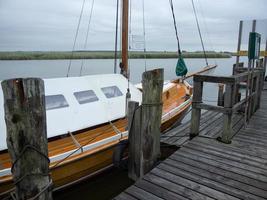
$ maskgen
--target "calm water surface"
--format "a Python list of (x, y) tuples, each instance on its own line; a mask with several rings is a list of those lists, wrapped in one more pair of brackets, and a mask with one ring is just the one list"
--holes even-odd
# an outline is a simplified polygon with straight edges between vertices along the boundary
[[(65, 77), (67, 73), (69, 62), (69, 60), (31, 60), (29, 61), (0, 61), (0, 80), (12, 78), (25, 77), (37, 77), (46, 78)], [(114, 60), (110, 59), (103, 60), (99, 59), (84, 60), (84, 66), (82, 71), (82, 75), (102, 74), (107, 73), (113, 73)], [(147, 59), (147, 70), (155, 68), (164, 68), (165, 79), (170, 80), (176, 78), (175, 73), (175, 67), (177, 60), (175, 59)], [(142, 73), (145, 69), (145, 61), (142, 59), (134, 59), (129, 61), (131, 77), (131, 81), (134, 83), (140, 82)], [(231, 70), (234, 59), (230, 58), (231, 59), (213, 59), (209, 60), (209, 64), (213, 64), (217, 63), (219, 67), (215, 71), (216, 74), (226, 75), (231, 73)], [(206, 65), (203, 59), (187, 59), (185, 60), (190, 72), (196, 71)], [(82, 60), (73, 60), (71, 65), (70, 76), (79, 76), (80, 70)]]
[[(34, 77), (47, 78), (66, 77), (66, 75), (68, 70), (69, 60), (32, 60), (28, 61), (0, 61), (0, 80), (23, 77)], [(84, 66), (82, 71), (82, 75), (89, 75), (98, 74), (113, 73), (114, 59), (107, 59), (103, 60), (99, 59), (84, 60)], [(147, 59), (146, 62), (147, 70), (158, 68), (164, 68), (164, 72), (165, 80), (171, 80), (176, 78), (175, 72), (175, 68), (177, 59)], [(142, 73), (145, 71), (145, 59), (134, 59), (129, 61), (131, 77), (130, 78), (131, 82), (135, 84), (140, 82)], [(214, 74), (221, 75), (230, 75), (232, 71), (232, 66), (234, 62), (234, 57), (229, 59), (209, 59), (209, 64), (218, 64), (218, 66), (213, 72)], [(185, 61), (187, 65), (190, 73), (191, 72), (197, 71), (206, 65), (203, 59), (186, 59)], [(217, 85), (211, 84), (205, 84), (204, 94), (206, 99), (212, 101), (216, 98), (217, 93), (215, 91)], [(82, 60), (73, 60), (70, 70), (70, 76), (79, 76)]]
[[(61, 200), (82, 199), (110, 199), (132, 184), (132, 181), (127, 178), (127, 171), (124, 170), (112, 169), (101, 175), (68, 189), (54, 194), (54, 199)], [(36, 77), (47, 78), (64, 77), (66, 76), (69, 62), (68, 60), (41, 60), (36, 61), (0, 61), (0, 80), (23, 77)], [(113, 66), (114, 60), (86, 60), (82, 73), (82, 75), (102, 74), (107, 73), (113, 73)], [(175, 68), (177, 60), (175, 59), (150, 59), (146, 61), (147, 63), (147, 70), (155, 68), (164, 68), (165, 80), (171, 80), (176, 78), (175, 72)], [(218, 63), (218, 67), (213, 72), (213, 74), (220, 75), (231, 75), (234, 58), (229, 59), (216, 59), (208, 60), (210, 64)], [(142, 59), (133, 59), (135, 60), (130, 60), (131, 82), (138, 83), (141, 81), (141, 75), (144, 70), (145, 61)], [(205, 84), (204, 89), (204, 100), (212, 104), (215, 104), (217, 97), (217, 85), (213, 84)], [(203, 59), (187, 59), (185, 60), (190, 72), (197, 71), (206, 65)], [(70, 72), (70, 76), (79, 76), (81, 60), (73, 60)], [(186, 120), (190, 119), (190, 115), (188, 115), (185, 119)]]

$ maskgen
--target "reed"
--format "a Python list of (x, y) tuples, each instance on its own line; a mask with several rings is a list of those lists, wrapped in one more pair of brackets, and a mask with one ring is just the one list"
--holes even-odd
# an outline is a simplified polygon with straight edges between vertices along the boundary
[[(0, 60), (46, 60), (69, 59), (114, 59), (114, 51), (75, 51), (72, 55), (72, 52), (56, 51), (51, 52), (45, 51), (35, 51), (33, 52), (18, 51), (14, 52), (0, 52)], [(144, 58), (153, 59), (162, 58), (160, 59), (169, 58), (177, 58), (177, 52), (160, 52), (156, 51), (152, 52), (147, 52), (146, 55), (142, 52), (136, 52), (129, 52), (129, 58), (134, 59), (140, 59)], [(207, 55), (208, 58), (230, 58), (231, 54), (226, 53), (208, 52)], [(201, 52), (186, 52), (183, 54), (185, 58), (204, 58), (204, 54)], [(120, 59), (120, 52), (118, 56)]]

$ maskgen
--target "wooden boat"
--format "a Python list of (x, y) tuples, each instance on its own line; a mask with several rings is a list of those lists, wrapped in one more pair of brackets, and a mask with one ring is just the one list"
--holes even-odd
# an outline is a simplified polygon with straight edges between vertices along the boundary
[[(49, 157), (51, 161), (51, 174), (55, 188), (58, 189), (82, 180), (100, 172), (113, 164), (113, 155), (115, 146), (123, 140), (127, 140), (128, 133), (126, 130), (127, 119), (125, 118), (126, 96), (128, 81), (124, 76), (116, 74), (110, 74), (108, 75), (97, 75), (80, 77), (49, 79), (45, 80), (46, 101), (47, 115), (47, 126), (49, 141)], [(181, 81), (178, 80), (164, 83), (163, 96), (163, 107), (162, 124), (161, 129), (164, 131), (178, 121), (182, 119), (191, 104), (192, 88), (186, 81)], [(12, 175), (10, 170), (11, 164), (5, 141), (1, 139), (0, 146), (0, 193), (4, 193), (13, 187)], [(141, 102), (142, 94), (134, 85), (130, 84), (131, 98), (136, 101)], [(0, 113), (1, 133), (1, 138), (5, 138), (5, 130), (3, 109), (2, 108)], [(0, 91), (0, 105), (3, 106), (3, 95)]]
[[(44, 80), (45, 84), (47, 127), (49, 157), (51, 162), (50, 167), (51, 175), (55, 190), (60, 189), (83, 180), (97, 174), (113, 165), (113, 156), (116, 147), (120, 142), (128, 140), (128, 133), (126, 128), (127, 122), (126, 117), (126, 98), (127, 88), (131, 93), (131, 100), (141, 102), (142, 98), (142, 93), (140, 88), (128, 83), (127, 74), (121, 73), (125, 75), (116, 74), (94, 75), (90, 76), (49, 79)], [(161, 128), (163, 132), (174, 124), (182, 120), (191, 104), (192, 94), (192, 87), (186, 80), (178, 79), (177, 80), (165, 82), (163, 90), (163, 111)], [(0, 197), (9, 193), (14, 187), (11, 171), (12, 166), (5, 141), (6, 135), (3, 106), (3, 94), (1, 89), (0, 91), (0, 165)], [(123, 41), (122, 61), (123, 71), (127, 72), (127, 53), (128, 45), (126, 28), (124, 28)], [(216, 66), (210, 66), (203, 71), (208, 71)]]

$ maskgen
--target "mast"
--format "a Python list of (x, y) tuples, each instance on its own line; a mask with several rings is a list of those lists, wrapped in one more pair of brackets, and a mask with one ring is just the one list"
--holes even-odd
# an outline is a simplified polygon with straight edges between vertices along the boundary
[(129, 8), (129, 0), (122, 0), (122, 36), (122, 63), (120, 64), (121, 72), (124, 76), (128, 78), (128, 26)]

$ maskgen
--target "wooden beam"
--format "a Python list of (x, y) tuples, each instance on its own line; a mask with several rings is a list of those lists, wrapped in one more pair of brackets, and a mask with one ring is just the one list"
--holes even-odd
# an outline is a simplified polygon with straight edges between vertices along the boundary
[(224, 103), (224, 84), (220, 84), (218, 85), (219, 89), (218, 92), (218, 96), (217, 105), (219, 106), (223, 106), (224, 105), (223, 101)]
[(2, 84), (5, 106), (4, 104), (5, 113), (5, 117), (7, 128), (7, 144), (13, 166), (12, 169), (13, 178), (16, 188), (16, 195), (18, 199), (29, 199), (33, 198), (38, 199), (52, 199), (50, 188), (51, 184), (49, 173), (49, 164), (47, 140), (46, 119), (44, 88), (44, 82), (40, 79), (29, 78), (27, 79), (16, 79), (3, 81)]
[(221, 113), (231, 113), (232, 111), (232, 109), (226, 108), (220, 106), (210, 105), (203, 103), (193, 103), (193, 107), (198, 109), (202, 109), (211, 111), (215, 111)]
[(141, 162), (140, 164), (141, 150), (141, 145), (139, 141), (141, 141), (141, 133), (140, 135), (141, 129), (141, 121), (140, 114), (141, 108), (138, 109), (139, 104), (138, 102), (130, 101), (128, 105), (128, 122), (129, 134), (128, 138), (129, 142), (129, 149), (128, 170), (128, 177), (135, 181), (137, 181), (140, 176)]
[(193, 91), (193, 100), (192, 109), (191, 120), (190, 133), (190, 137), (191, 139), (198, 135), (199, 133), (200, 120), (201, 114), (201, 109), (197, 107), (197, 104), (202, 103), (203, 87), (203, 82), (195, 81), (194, 80)]
[[(232, 125), (232, 112), (226, 114), (224, 114), (223, 125), (223, 131), (221, 139), (222, 142), (227, 143), (231, 143), (231, 138), (233, 134)], [(225, 108), (232, 109), (233, 107), (233, 98), (234, 86), (227, 83), (226, 88), (224, 100), (224, 106)]]
[(194, 81), (199, 82), (203, 82), (220, 83), (230, 83), (234, 84), (235, 82), (235, 78), (233, 77), (225, 76), (221, 76), (205, 75), (195, 75), (193, 79)]
[(122, 10), (122, 60), (121, 73), (126, 77), (128, 77), (128, 31), (129, 11), (129, 0), (123, 0), (122, 3), (123, 3)]

